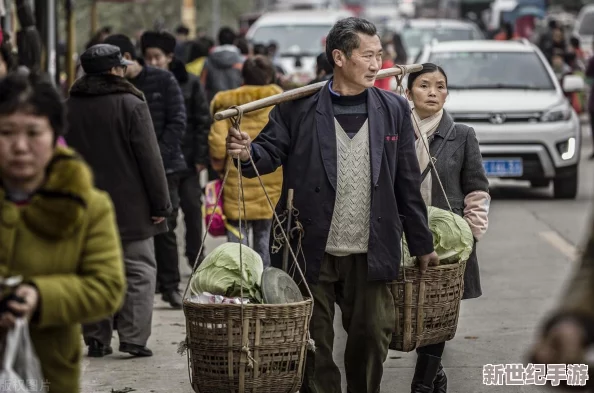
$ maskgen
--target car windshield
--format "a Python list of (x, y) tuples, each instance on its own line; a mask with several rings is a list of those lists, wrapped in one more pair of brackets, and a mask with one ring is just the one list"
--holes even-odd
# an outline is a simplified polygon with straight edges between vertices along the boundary
[(434, 38), (440, 42), (464, 40), (471, 40), (475, 38), (472, 29), (466, 28), (451, 28), (427, 27), (419, 28), (421, 27), (406, 27), (402, 30), (401, 35), (404, 44), (407, 50), (416, 53), (425, 45), (430, 43)]
[(290, 55), (294, 54), (316, 56), (324, 51), (323, 40), (332, 28), (332, 25), (287, 25), (279, 26), (260, 26), (254, 33), (252, 39), (253, 43), (269, 44), (272, 40), (278, 44), (278, 52), (282, 55)]
[(535, 53), (531, 52), (480, 52), (438, 52), (431, 55), (428, 61), (442, 67), (448, 76), (448, 89), (517, 89), (554, 90), (555, 86), (543, 63)]
[(579, 34), (582, 35), (594, 35), (594, 11), (585, 14), (580, 24), (579, 30)]

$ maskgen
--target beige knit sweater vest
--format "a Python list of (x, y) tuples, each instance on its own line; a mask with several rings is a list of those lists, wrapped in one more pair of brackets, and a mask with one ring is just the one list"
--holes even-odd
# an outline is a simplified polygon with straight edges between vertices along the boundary
[(335, 118), (335, 125), (337, 145), (337, 175), (336, 198), (329, 235), (326, 246), (326, 252), (336, 256), (343, 256), (351, 254), (367, 253), (369, 237), (371, 190), (370, 157), (368, 121), (366, 121), (356, 135), (351, 139)]

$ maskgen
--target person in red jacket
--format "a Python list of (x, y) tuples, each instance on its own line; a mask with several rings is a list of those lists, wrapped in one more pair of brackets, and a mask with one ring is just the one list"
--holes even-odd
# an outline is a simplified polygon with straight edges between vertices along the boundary
[[(394, 67), (394, 62), (388, 50), (386, 45), (384, 43), (383, 48), (383, 55), (382, 65), (381, 69), (385, 69)], [(391, 86), (392, 77), (388, 77), (390, 78), (376, 79), (374, 86), (385, 90), (391, 90), (390, 84)]]

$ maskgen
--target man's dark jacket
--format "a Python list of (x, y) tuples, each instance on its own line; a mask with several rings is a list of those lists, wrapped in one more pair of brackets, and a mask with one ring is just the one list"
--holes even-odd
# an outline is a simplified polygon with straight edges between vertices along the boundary
[(68, 112), (69, 132), (66, 137), (67, 143), (80, 153), (93, 169), (96, 186), (109, 193), (115, 207), (119, 229), (122, 240), (131, 241), (147, 239), (167, 230), (166, 223), (154, 225), (150, 217), (167, 217), (171, 211), (171, 205), (164, 168), (149, 111), (142, 93), (125, 79), (114, 75), (85, 75), (72, 86), (67, 104)]
[(187, 167), (182, 150), (182, 145), (186, 127), (186, 111), (181, 90), (173, 74), (168, 71), (155, 68), (148, 66), (144, 66), (142, 72), (135, 78), (131, 80), (132, 84), (144, 93), (148, 104), (166, 172), (168, 174), (184, 171)]
[[(283, 191), (277, 207), (277, 212), (282, 212), (286, 205), (287, 189), (294, 189), (294, 205), (299, 211), (299, 220), (304, 225), (305, 235), (302, 243), (306, 265), (306, 278), (313, 283), (317, 281), (327, 242), (336, 198), (337, 170), (337, 149), (333, 110), (328, 83), (321, 91), (309, 97), (278, 105), (271, 111), (267, 125), (252, 144), (255, 163), (261, 175), (271, 173), (279, 166), (283, 166)], [(370, 87), (368, 97), (368, 117), (370, 134), (371, 184), (371, 214), (368, 256), (368, 280), (392, 280), (397, 279), (401, 256), (401, 239), (404, 228), (411, 254), (415, 256), (426, 255), (433, 251), (432, 235), (428, 227), (427, 210), (420, 193), (420, 170), (415, 151), (415, 137), (408, 104), (404, 99), (390, 92)], [(242, 169), (245, 177), (255, 177), (255, 173), (251, 166), (244, 163)], [(280, 267), (281, 253), (271, 255), (273, 264)]]
[(182, 148), (188, 167), (193, 170), (197, 164), (206, 166), (210, 163), (209, 156), (208, 137), (212, 123), (209, 107), (203, 87), (198, 77), (187, 72), (185, 66), (181, 61), (174, 59), (170, 66), (170, 70), (178, 81), (184, 98), (185, 106), (187, 110), (187, 125)]

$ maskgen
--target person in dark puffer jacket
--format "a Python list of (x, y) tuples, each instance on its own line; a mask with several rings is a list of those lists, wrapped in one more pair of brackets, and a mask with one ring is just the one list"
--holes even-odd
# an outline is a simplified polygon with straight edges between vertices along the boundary
[[(167, 217), (168, 228), (175, 228), (180, 199), (178, 190), (181, 174), (187, 170), (187, 164), (182, 151), (183, 140), (186, 129), (187, 118), (184, 100), (179, 84), (171, 72), (143, 65), (137, 58), (134, 45), (127, 36), (119, 34), (108, 37), (104, 42), (119, 47), (124, 58), (133, 62), (126, 72), (126, 76), (134, 86), (143, 92), (148, 104), (166, 172), (170, 197), (173, 209), (172, 214)], [(181, 309), (182, 305), (182, 299), (179, 289), (180, 278), (177, 240), (174, 232), (170, 231), (155, 236), (155, 254), (157, 262), (157, 280), (159, 284), (158, 288), (162, 295), (162, 299), (174, 308)]]
[[(202, 214), (201, 191), (199, 175), (206, 168), (209, 163), (208, 135), (212, 121), (209, 106), (201, 83), (198, 77), (188, 73), (184, 64), (175, 56), (176, 40), (172, 34), (166, 32), (146, 31), (141, 38), (142, 54), (147, 64), (161, 69), (170, 70), (176, 78), (182, 90), (187, 110), (187, 126), (183, 146), (183, 152), (189, 168), (181, 174), (179, 186), (180, 205), (183, 211), (186, 229), (186, 256), (190, 265), (193, 266), (198, 257), (201, 246), (202, 234)], [(170, 227), (169, 231), (174, 231), (176, 227)]]

